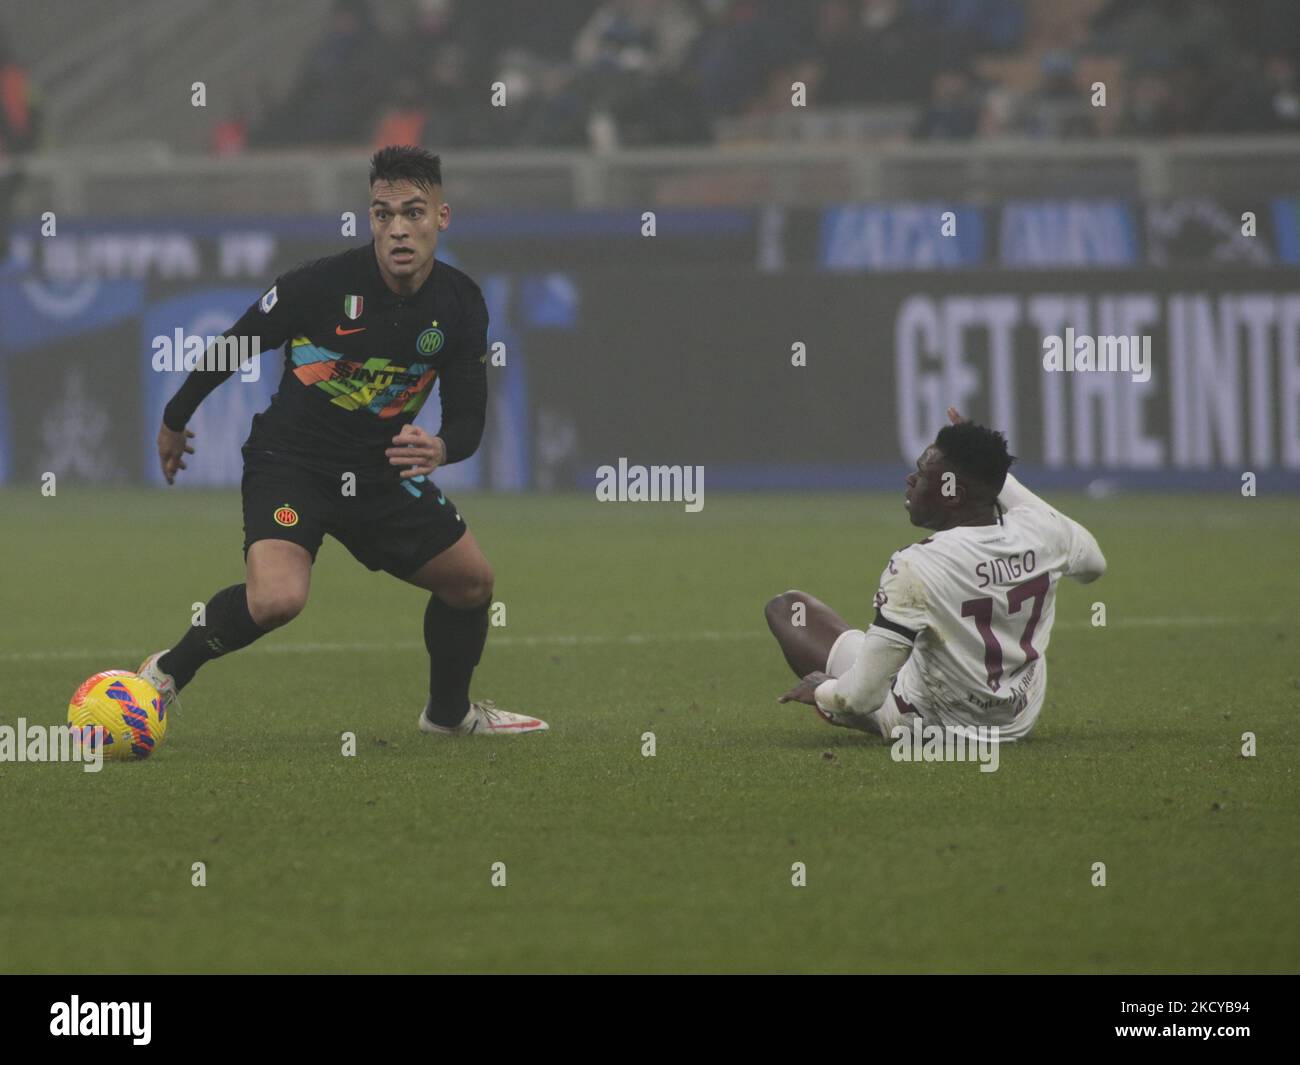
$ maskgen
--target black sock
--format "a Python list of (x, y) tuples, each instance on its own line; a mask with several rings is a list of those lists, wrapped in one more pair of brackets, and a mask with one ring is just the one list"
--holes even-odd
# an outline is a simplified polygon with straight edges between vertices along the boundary
[(488, 630), (488, 604), (467, 610), (453, 609), (435, 596), (429, 600), (424, 619), (424, 636), (430, 659), (430, 701), (426, 716), (435, 724), (450, 727), (460, 724), (469, 709), (469, 686), (474, 669), (480, 661)]
[(178, 690), (186, 686), (200, 667), (206, 662), (251, 644), (267, 632), (257, 625), (248, 610), (245, 583), (219, 590), (206, 605), (204, 626), (191, 626), (177, 644), (159, 659), (159, 669), (173, 677)]

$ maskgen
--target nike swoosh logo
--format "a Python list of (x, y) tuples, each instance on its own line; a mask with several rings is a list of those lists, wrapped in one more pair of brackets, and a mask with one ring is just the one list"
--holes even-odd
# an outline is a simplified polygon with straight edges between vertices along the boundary
[(336, 326), (336, 335), (340, 336), (344, 336), (363, 331), (368, 327), (362, 327), (354, 329), (344, 329), (340, 326)]

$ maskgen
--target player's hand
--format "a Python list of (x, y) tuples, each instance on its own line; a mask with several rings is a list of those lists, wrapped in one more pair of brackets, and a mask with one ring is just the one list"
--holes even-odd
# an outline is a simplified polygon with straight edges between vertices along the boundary
[(393, 446), (385, 450), (391, 465), (409, 467), (401, 472), (400, 476), (404, 479), (422, 475), (431, 475), (445, 460), (445, 444), (441, 438), (433, 436), (412, 424), (407, 424), (393, 439)]
[(827, 673), (816, 671), (804, 677), (802, 681), (783, 696), (778, 698), (778, 702), (783, 703), (794, 701), (816, 706), (815, 691), (820, 684), (829, 678)]
[(963, 417), (955, 407), (950, 406), (947, 410), (947, 415), (951, 424), (956, 425), (961, 424), (969, 420)]
[(164, 423), (160, 428), (157, 440), (158, 451), (163, 474), (168, 484), (173, 484), (177, 471), (187, 468), (184, 458), (184, 454), (193, 454), (196, 450), (187, 442), (195, 437), (195, 433), (187, 428), (179, 432), (170, 430)]

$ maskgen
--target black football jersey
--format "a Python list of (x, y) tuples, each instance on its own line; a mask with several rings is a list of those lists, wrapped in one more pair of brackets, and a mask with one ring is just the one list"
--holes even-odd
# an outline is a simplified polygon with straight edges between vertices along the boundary
[[(384, 452), (402, 426), (414, 420), (437, 381), (444, 414), (439, 434), (446, 443), (448, 464), (470, 456), (481, 441), (486, 405), (487, 308), (479, 287), (462, 271), (437, 261), (422, 287), (411, 295), (399, 295), (385, 285), (372, 243), (286, 271), (226, 333), (227, 337), (257, 338), (263, 355), (284, 346), (284, 366), (279, 386), (268, 409), (255, 416), (246, 447), (279, 454), (318, 472), (398, 479)], [(231, 372), (195, 370), (167, 407), (163, 420), (173, 430), (183, 427), (204, 395)]]

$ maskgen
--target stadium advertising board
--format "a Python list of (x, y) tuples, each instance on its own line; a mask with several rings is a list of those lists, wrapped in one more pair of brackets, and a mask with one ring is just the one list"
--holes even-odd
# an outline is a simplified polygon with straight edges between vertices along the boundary
[[(488, 437), (480, 455), (442, 475), (450, 488), (590, 488), (596, 467), (618, 460), (705, 465), (712, 487), (890, 486), (939, 425), (948, 402), (1006, 429), (1016, 452), (1050, 482), (1073, 483), (1101, 472), (1149, 485), (1226, 486), (1246, 470), (1294, 485), (1300, 466), (1300, 290), (1294, 270), (1275, 265), (1274, 243), (1245, 244), (1230, 233), (1235, 208), (1189, 201), (1150, 206), (1092, 205), (1097, 237), (1072, 246), (1089, 264), (1045, 269), (1063, 253), (1034, 244), (1045, 214), (1079, 211), (1068, 203), (958, 209), (953, 216), (963, 239), (944, 245), (925, 238), (916, 207), (846, 208), (774, 222), (765, 212), (696, 212), (665, 216), (672, 255), (622, 212), (502, 221), (467, 215), (439, 252), (480, 279), (492, 315), (493, 383)], [(77, 480), (158, 482), (153, 441), (162, 404), (180, 380), (150, 362), (158, 335), (219, 333), (280, 270), (341, 248), (326, 219), (85, 222), (55, 243), (24, 236), (0, 283), (0, 475), (11, 482), (51, 471)], [(200, 410), (202, 446), (187, 485), (238, 484), (239, 448), (252, 413), (264, 407), (279, 376), (281, 356), (273, 352), (258, 378), (225, 384)], [(1290, 258), (1294, 203), (1278, 200), (1267, 223), (1283, 262)], [(1114, 370), (1044, 366), (1052, 342), (1062, 356), (1092, 348), (1094, 362), (1142, 360)], [(1003, 261), (1013, 245), (1036, 266), (1010, 270)], [(421, 413), (421, 425), (437, 428), (436, 395)]]

